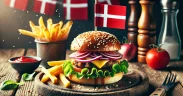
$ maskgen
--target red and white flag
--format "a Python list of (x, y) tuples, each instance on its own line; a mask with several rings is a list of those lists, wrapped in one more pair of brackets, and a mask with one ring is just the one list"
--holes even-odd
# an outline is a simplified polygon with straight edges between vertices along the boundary
[(64, 0), (63, 4), (64, 12), (64, 18), (68, 20), (87, 20), (88, 18), (88, 0)]
[(95, 4), (95, 26), (106, 27), (110, 28), (125, 29), (126, 13), (126, 6), (111, 5), (103, 4)]
[(97, 0), (97, 4), (102, 4), (115, 5), (120, 5), (120, 1), (118, 0)]
[(37, 12), (43, 14), (50, 15), (54, 15), (56, 6), (57, 0), (34, 0), (34, 7), (33, 8), (34, 12)]
[(5, 0), (5, 4), (11, 7), (12, 8), (14, 8), (19, 9), (24, 11), (25, 10), (26, 10), (28, 2), (28, 0)]

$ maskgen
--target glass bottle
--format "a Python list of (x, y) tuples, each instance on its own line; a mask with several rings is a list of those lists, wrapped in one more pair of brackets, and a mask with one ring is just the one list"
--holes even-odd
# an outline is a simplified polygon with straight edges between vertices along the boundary
[(181, 43), (181, 41), (178, 28), (177, 23), (177, 14), (179, 10), (178, 9), (180, 2), (179, 0), (161, 0), (161, 4), (162, 10), (161, 10), (163, 17), (163, 19), (160, 33), (158, 41), (158, 44), (163, 44), (162, 47), (163, 48), (168, 51), (171, 60), (176, 60), (180, 59)]

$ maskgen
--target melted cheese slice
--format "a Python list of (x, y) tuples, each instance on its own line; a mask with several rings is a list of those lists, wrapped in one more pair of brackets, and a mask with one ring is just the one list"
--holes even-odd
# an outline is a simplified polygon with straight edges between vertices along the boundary
[(95, 60), (91, 62), (99, 68), (102, 68), (109, 60)]

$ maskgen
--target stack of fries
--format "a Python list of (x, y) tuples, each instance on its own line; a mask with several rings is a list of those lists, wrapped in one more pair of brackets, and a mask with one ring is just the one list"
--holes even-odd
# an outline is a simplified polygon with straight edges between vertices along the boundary
[(28, 22), (30, 23), (30, 26), (32, 30), (32, 32), (30, 31), (25, 30), (21, 29), (19, 29), (19, 32), (22, 34), (30, 36), (35, 38), (36, 40), (46, 42), (53, 42), (62, 41), (67, 39), (71, 28), (73, 23), (72, 21), (68, 21), (64, 26), (62, 21), (58, 22), (60, 23), (53, 24), (52, 19), (48, 19), (47, 22), (47, 28), (45, 25), (43, 19), (43, 17), (40, 17), (39, 20), (39, 26), (36, 26), (32, 21)]
[(64, 60), (60, 61), (54, 61), (48, 62), (48, 65), (52, 66), (54, 66), (48, 69), (46, 69), (43, 67), (41, 71), (46, 74), (42, 77), (41, 82), (45, 83), (49, 81), (50, 79), (53, 84), (57, 84), (59, 79), (60, 81), (61, 79), (62, 84), (63, 82), (64, 87), (68, 88), (69, 86), (70, 88), (70, 81), (66, 78), (64, 74), (63, 75), (62, 64), (67, 60)]

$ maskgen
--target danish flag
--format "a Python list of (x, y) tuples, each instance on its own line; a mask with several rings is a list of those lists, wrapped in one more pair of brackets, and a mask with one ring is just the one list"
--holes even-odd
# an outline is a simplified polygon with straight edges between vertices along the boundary
[(56, 6), (57, 0), (34, 0), (34, 7), (33, 8), (34, 12), (38, 12), (38, 13), (50, 15), (54, 15), (55, 10)]
[(111, 5), (103, 4), (95, 4), (95, 26), (105, 27), (112, 28), (125, 29), (126, 13), (126, 6)]
[(102, 4), (115, 5), (120, 5), (120, 1), (118, 0), (97, 0), (97, 4)]
[(12, 8), (16, 8), (24, 11), (25, 10), (26, 10), (28, 2), (28, 0), (5, 0), (5, 4), (11, 7)]
[(70, 20), (87, 20), (88, 18), (88, 0), (64, 0), (63, 4), (64, 10), (64, 15), (65, 19)]

